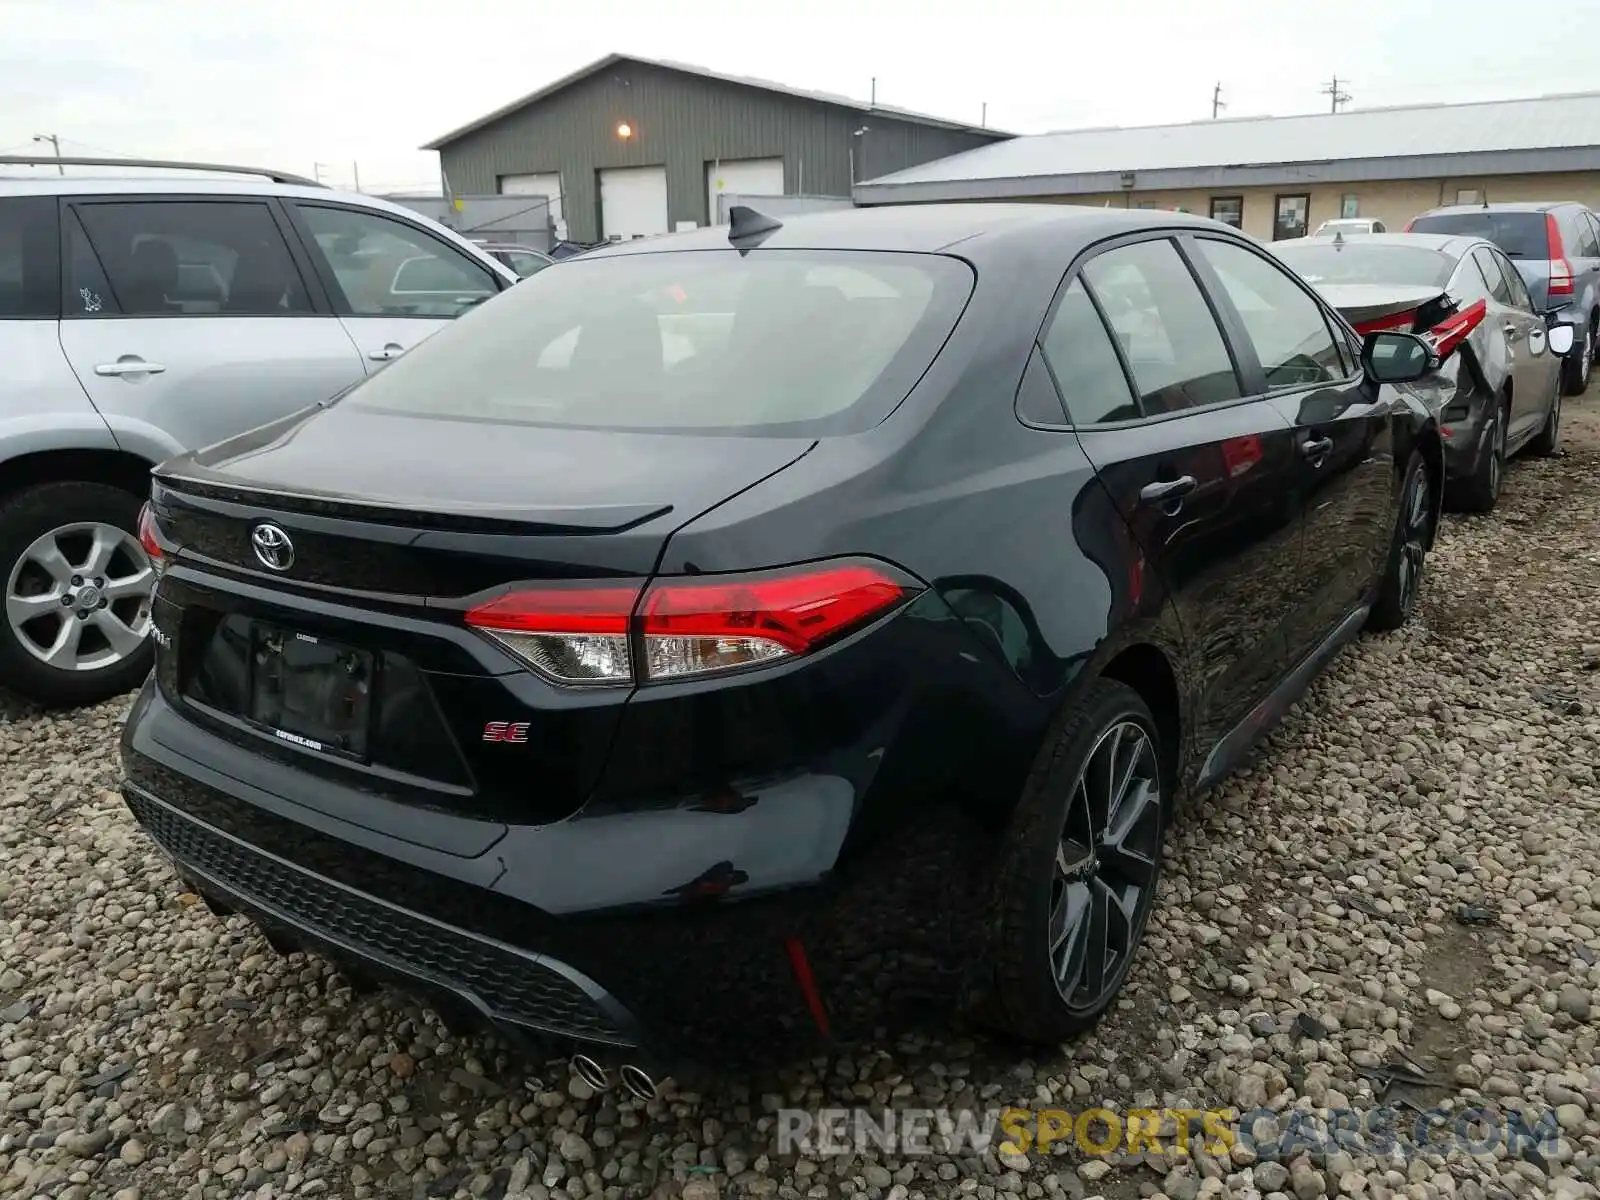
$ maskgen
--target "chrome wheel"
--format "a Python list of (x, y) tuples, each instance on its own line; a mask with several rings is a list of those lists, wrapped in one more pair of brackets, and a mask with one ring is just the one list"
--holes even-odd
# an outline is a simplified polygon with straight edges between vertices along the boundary
[(40, 536), (26, 549), (11, 569), (6, 592), (6, 616), (16, 640), (39, 661), (66, 672), (89, 672), (116, 666), (141, 648), (150, 628), (150, 599), (156, 577), (145, 551), (133, 534), (109, 524), (86, 522), (62, 525)]
[(1163, 818), (1159, 764), (1153, 740), (1142, 725), (1126, 719), (1108, 728), (1096, 741), (1074, 783), (1052, 873), (1048, 931), (1050, 962), (1058, 994), (1073, 1013), (1094, 1012), (1119, 985), (1139, 940), (1153, 900), (1158, 873)]
[(1401, 516), (1401, 543), (1398, 567), (1398, 590), (1401, 612), (1407, 615), (1413, 610), (1420, 587), (1425, 560), (1431, 511), (1428, 477), (1425, 469), (1419, 466), (1411, 476), (1407, 497)]

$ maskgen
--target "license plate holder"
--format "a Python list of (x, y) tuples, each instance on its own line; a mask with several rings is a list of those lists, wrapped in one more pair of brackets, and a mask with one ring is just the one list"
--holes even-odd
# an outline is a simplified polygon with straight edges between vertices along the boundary
[(366, 761), (378, 664), (374, 653), (267, 623), (252, 622), (247, 719), (285, 742), (308, 750)]

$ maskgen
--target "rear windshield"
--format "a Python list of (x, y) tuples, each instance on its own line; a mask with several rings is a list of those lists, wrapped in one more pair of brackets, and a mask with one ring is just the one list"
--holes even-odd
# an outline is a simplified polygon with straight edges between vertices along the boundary
[(1312, 284), (1388, 284), (1444, 287), (1453, 272), (1455, 260), (1437, 251), (1410, 246), (1350, 242), (1342, 245), (1327, 243), (1273, 247), (1282, 261)]
[(934, 255), (776, 250), (740, 254), (731, 250), (657, 252), (572, 260), (536, 274), (447, 326), (351, 392), (345, 402), (363, 408), (440, 418), (634, 431), (748, 433), (803, 436), (859, 431), (880, 422), (906, 395), (931, 363), (962, 312), (975, 280), (969, 267), (953, 259)]
[(1502, 212), (1488, 211), (1418, 216), (1411, 226), (1411, 232), (1442, 234), (1462, 234), (1480, 237), (1493, 242), (1511, 258), (1545, 259), (1549, 257), (1546, 214), (1538, 212)]

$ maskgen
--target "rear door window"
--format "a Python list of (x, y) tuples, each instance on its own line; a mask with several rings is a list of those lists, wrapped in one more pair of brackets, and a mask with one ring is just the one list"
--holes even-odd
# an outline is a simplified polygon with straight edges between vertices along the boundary
[(1514, 265), (1507, 257), (1491, 249), (1484, 252), (1494, 260), (1506, 282), (1511, 305), (1532, 312), (1534, 308), (1533, 301), (1524, 281)]
[(1074, 280), (1064, 294), (1041, 340), (1045, 357), (1073, 424), (1091, 425), (1139, 418), (1143, 414), (1131, 390), (1112, 338), (1081, 280)]
[(1236, 399), (1243, 394), (1230, 354), (1212, 312), (1192, 273), (1170, 239), (1156, 239), (1115, 248), (1093, 257), (1082, 269), (1081, 275), (1106, 318), (1132, 371), (1145, 415), (1152, 415)]
[(1479, 237), (1494, 243), (1513, 258), (1549, 259), (1548, 235), (1545, 214), (1540, 212), (1475, 211), (1424, 215), (1414, 219), (1411, 232), (1439, 234), (1458, 234)]
[(530, 277), (490, 304), (443, 328), (350, 394), (346, 404), (442, 418), (612, 429), (808, 435), (868, 429), (889, 414), (927, 370), (960, 316), (973, 287), (973, 271), (955, 259), (937, 255), (774, 250), (751, 256), (720, 250), (579, 257)]
[(59, 312), (60, 270), (57, 202), (53, 196), (20, 196), (0, 199), (0, 319), (54, 319)]
[(1490, 250), (1481, 246), (1473, 251), (1473, 257), (1482, 274), (1491, 296), (1500, 304), (1509, 305), (1513, 303), (1513, 293), (1505, 273), (1501, 270), (1498, 257)]
[(1573, 211), (1571, 222), (1575, 240), (1575, 253), (1578, 257), (1591, 258), (1600, 258), (1600, 240), (1597, 239), (1593, 222), (1588, 213), (1581, 211)]
[[(258, 202), (212, 201), (128, 201), (76, 203), (77, 228), (88, 242), (74, 247), (72, 261), (94, 278), (72, 280), (73, 291), (108, 289), (101, 312), (113, 309), (126, 316), (290, 316), (313, 311), (308, 292), (268, 205)], [(85, 315), (93, 311), (87, 301), (75, 307)]]

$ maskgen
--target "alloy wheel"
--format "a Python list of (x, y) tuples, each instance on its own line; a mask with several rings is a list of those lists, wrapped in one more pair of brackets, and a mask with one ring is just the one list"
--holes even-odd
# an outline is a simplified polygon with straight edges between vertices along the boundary
[(1399, 595), (1401, 611), (1408, 614), (1413, 610), (1419, 590), (1424, 567), (1429, 523), (1431, 517), (1429, 487), (1426, 470), (1419, 467), (1412, 476), (1401, 515), (1401, 545), (1398, 565), (1399, 577)]
[(1163, 817), (1159, 763), (1153, 739), (1141, 724), (1124, 719), (1100, 734), (1074, 783), (1052, 873), (1048, 942), (1051, 968), (1059, 996), (1075, 1014), (1097, 1010), (1121, 983), (1148, 917), (1157, 882)]
[(115, 666), (140, 649), (150, 628), (150, 599), (156, 577), (147, 555), (135, 536), (108, 523), (84, 522), (60, 526), (40, 536), (24, 551), (10, 571), (6, 593), (6, 615), (12, 633), (22, 647), (40, 661), (63, 671), (88, 672)]

